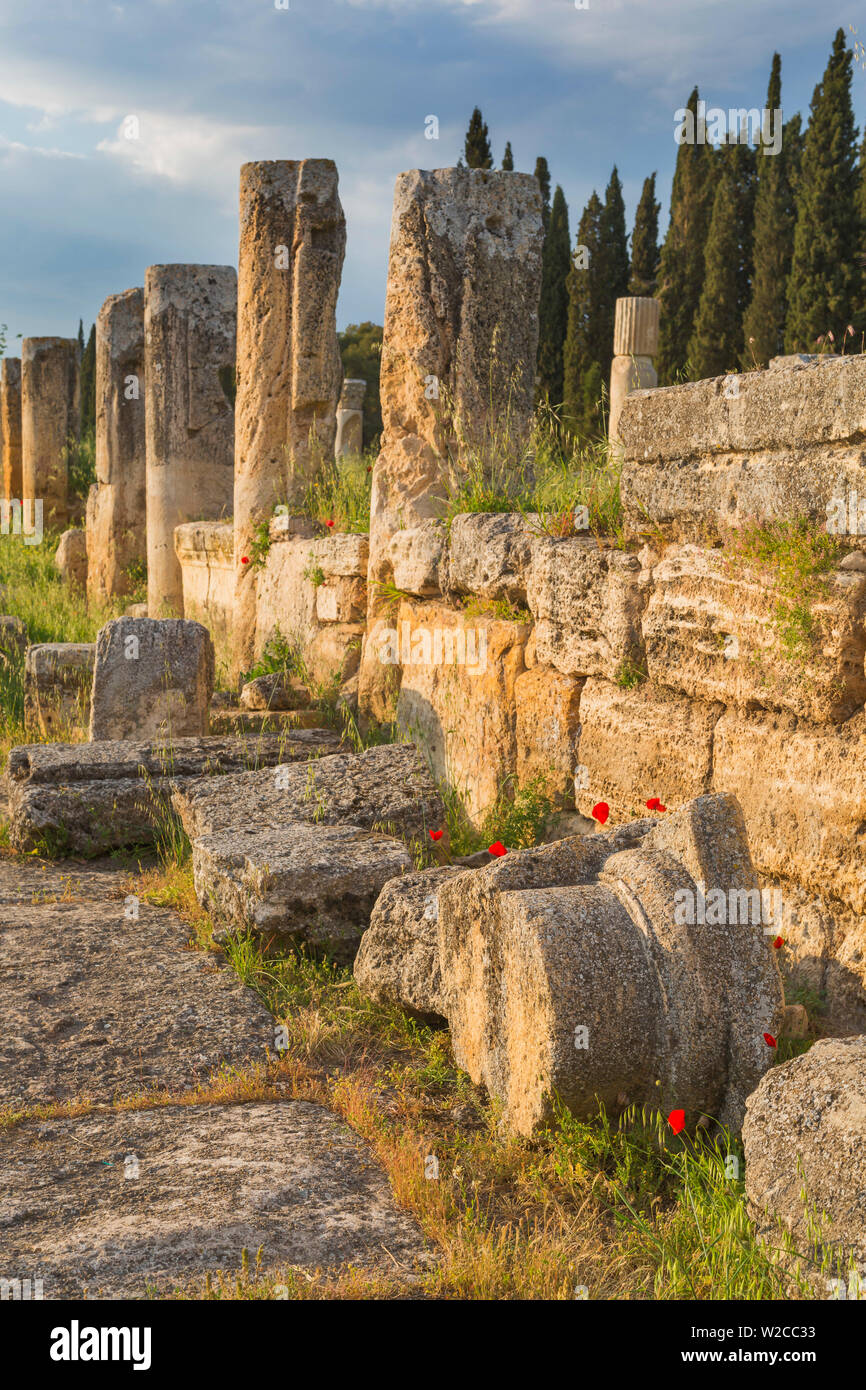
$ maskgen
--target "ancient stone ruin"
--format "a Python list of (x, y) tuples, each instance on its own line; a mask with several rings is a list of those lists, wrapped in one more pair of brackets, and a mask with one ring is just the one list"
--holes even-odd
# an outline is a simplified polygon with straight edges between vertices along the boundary
[(76, 339), (44, 338), (24, 338), (22, 343), (21, 374), (21, 412), (22, 490), (24, 499), (41, 502), (44, 524), (62, 528), (69, 518), (68, 480), (68, 451), (80, 437), (80, 350)]
[(146, 462), (144, 330), (144, 290), (134, 288), (105, 300), (96, 323), (96, 483), (91, 487), (87, 505), (87, 583), (89, 596), (99, 601), (130, 592), (134, 587), (133, 566), (143, 570), (147, 558), (146, 531), (140, 521), (145, 514)]
[(335, 453), (337, 457), (360, 453), (363, 446), (363, 406), (367, 384), (365, 380), (346, 378), (343, 382), (337, 412), (337, 426), (335, 444)]
[(235, 659), (239, 669), (250, 662), (255, 638), (256, 573), (249, 561), (256, 526), (270, 519), (277, 503), (302, 502), (309, 482), (324, 459), (333, 456), (341, 373), (335, 314), (345, 248), (345, 222), (337, 188), (337, 168), (331, 160), (267, 161), (243, 165), (241, 172), (238, 301), (238, 382), (234, 485), (236, 588), (234, 607)]
[(21, 361), (17, 358), (4, 358), (0, 363), (0, 446), (2, 453), (3, 496), (8, 499), (22, 498), (21, 424)]
[(174, 528), (183, 522), (229, 516), (233, 502), (234, 398), (237, 278), (232, 266), (165, 265), (148, 267), (145, 279), (144, 304), (146, 422), (146, 521), (149, 613), (151, 617), (183, 616), (183, 582), (174, 547)]
[(616, 303), (614, 335), (614, 357), (611, 368), (608, 432), (611, 439), (618, 439), (619, 420), (626, 396), (634, 391), (655, 388), (658, 383), (654, 362), (658, 347), (660, 301), (648, 298), (630, 297), (618, 299)]
[[(362, 450), (365, 381), (342, 377), (335, 318), (347, 233), (332, 160), (245, 163), (241, 171), (239, 267), (160, 264), (102, 305), (96, 329), (96, 470), (83, 531), (66, 475), (79, 428), (79, 347), (72, 339), (28, 338), (0, 376), (0, 428), (5, 498), (43, 499), (46, 525), (62, 531), (55, 563), (71, 588), (118, 613), (147, 570), (148, 605), (102, 623), (96, 643), (35, 642), (13, 614), (0, 620), (0, 663), (22, 670), (26, 743), (12, 749), (3, 779), (14, 854), (90, 857), (189, 841), (195, 895), (224, 951), (287, 952), (352, 968), (363, 1009), (399, 1010), (448, 1034), (454, 1061), (515, 1134), (535, 1138), (564, 1108), (590, 1123), (602, 1105), (613, 1124), (636, 1107), (681, 1115), (684, 1129), (744, 1133), (749, 1209), (765, 1234), (781, 1222), (806, 1240), (797, 1212), (797, 1162), (835, 1217), (846, 1253), (863, 1263), (861, 1183), (826, 1175), (838, 1133), (847, 1164), (863, 1167), (863, 1121), (845, 1099), (861, 1095), (866, 1017), (866, 881), (861, 861), (866, 759), (866, 536), (866, 356), (776, 359), (768, 369), (656, 390), (659, 301), (617, 300), (609, 420), (611, 455), (621, 467), (622, 528), (530, 511), (444, 513), (467, 469), (524, 457), (533, 421), (543, 225), (539, 184), (528, 175), (462, 168), (402, 173), (395, 187), (381, 370), (382, 446), (373, 472), (369, 532), (341, 528), (313, 502), (322, 473)], [(208, 1065), (249, 1063), (271, 1045), (267, 1011), (229, 996), (220, 964), (203, 985), (202, 1019), (248, 1020), (253, 1041), (200, 1044)], [(828, 543), (801, 591), (752, 539), (756, 526), (783, 547), (788, 526), (808, 527)], [(778, 1041), (812, 1026), (804, 1004), (785, 1004), (781, 949), (788, 983), (822, 1000), (824, 1041), (784, 1066), (772, 1066)], [(530, 793), (545, 804), (532, 840), (503, 844), (490, 819)], [(51, 1064), (57, 1099), (85, 1070), (78, 1053)], [(183, 1033), (172, 1000), (157, 987), (152, 1018)], [(104, 989), (108, 957), (88, 945), (87, 965)], [(116, 1057), (93, 1091), (120, 1095)], [(214, 1111), (220, 1143), (238, 1140), (230, 1116)], [(452, 849), (452, 833), (484, 839), (474, 854)], [(40, 1083), (24, 1067), (21, 1095), (41, 1101)], [(192, 988), (187, 970), (165, 965), (175, 988)], [(167, 937), (152, 937), (161, 972)]]

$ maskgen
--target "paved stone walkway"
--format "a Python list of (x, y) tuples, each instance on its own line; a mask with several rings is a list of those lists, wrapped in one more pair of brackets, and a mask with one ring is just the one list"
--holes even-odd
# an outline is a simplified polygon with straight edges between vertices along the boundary
[(207, 1271), (238, 1268), (245, 1248), (252, 1261), (261, 1245), (265, 1270), (292, 1265), (333, 1270), (347, 1263), (407, 1278), (428, 1258), (418, 1225), (395, 1205), (387, 1179), (358, 1135), (323, 1107), (300, 1101), (155, 1106), (130, 1111), (111, 1102), (152, 1091), (185, 1090), (207, 1080), (221, 1065), (236, 1068), (262, 1061), (274, 1039), (274, 1021), (255, 993), (243, 985), (222, 958), (189, 948), (189, 930), (173, 911), (139, 903), (137, 920), (123, 894), (127, 876), (112, 863), (52, 864), (6, 859), (0, 863), (0, 1101), (7, 1108), (89, 1099), (99, 1106), (81, 1115), (26, 1119), (0, 1131), (0, 1279), (41, 1279), (44, 1297), (142, 1297), (200, 1281)]

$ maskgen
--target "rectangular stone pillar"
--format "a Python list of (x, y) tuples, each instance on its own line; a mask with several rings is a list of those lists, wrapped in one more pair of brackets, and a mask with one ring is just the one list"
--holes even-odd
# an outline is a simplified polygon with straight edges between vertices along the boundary
[(19, 358), (4, 358), (0, 364), (0, 436), (2, 440), (2, 460), (3, 494), (6, 499), (22, 499), (21, 402), (21, 362)]
[(231, 515), (233, 487), (234, 411), (237, 281), (234, 267), (184, 264), (149, 266), (145, 275), (146, 507), (149, 615), (153, 618), (183, 615), (182, 573), (174, 547), (174, 527), (187, 521), (219, 519)]
[(478, 446), (506, 427), (515, 447), (529, 429), (533, 411), (543, 236), (540, 190), (533, 176), (516, 173), (451, 168), (432, 171), (414, 170), (398, 175), (394, 196), (381, 370), (383, 445), (373, 476), (370, 579), (388, 579), (387, 540), (394, 531), (414, 526), (441, 510), (447, 456), (459, 438)]
[(146, 456), (144, 351), (144, 290), (138, 287), (107, 298), (96, 321), (96, 425), (95, 462), (97, 482), (90, 490), (87, 506), (87, 595), (97, 601), (129, 593), (134, 586), (128, 572), (130, 566), (146, 564), (145, 504)]
[(63, 530), (69, 518), (67, 450), (80, 440), (80, 350), (77, 340), (53, 337), (23, 338), (21, 381), (22, 437), (22, 490), (24, 498), (43, 501), (43, 525)]
[[(393, 580), (390, 537), (443, 514), (449, 472), (459, 473), (461, 450), (465, 447), (503, 466), (513, 456), (516, 469), (533, 418), (543, 231), (541, 193), (535, 177), (512, 172), (449, 168), (431, 171), (414, 170), (398, 175), (394, 197), (381, 366), (382, 448), (373, 474), (368, 582), (371, 606), (367, 619), (376, 615), (380, 585)], [(383, 673), (367, 643), (362, 660), (359, 695), (364, 711), (376, 707), (375, 688)]]
[(236, 588), (235, 609), (235, 661), (239, 670), (251, 661), (255, 630), (256, 574), (252, 565), (244, 564), (257, 524), (271, 515), (277, 502), (302, 503), (311, 478), (323, 461), (333, 459), (337, 404), (342, 374), (336, 330), (336, 305), (345, 250), (345, 219), (339, 198), (337, 166), (330, 159), (246, 163), (241, 169), (238, 304), (238, 381), (234, 492)]

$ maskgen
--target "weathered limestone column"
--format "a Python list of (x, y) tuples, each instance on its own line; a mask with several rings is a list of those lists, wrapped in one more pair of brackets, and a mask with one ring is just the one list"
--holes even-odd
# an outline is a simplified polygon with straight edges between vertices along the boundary
[(250, 663), (255, 635), (256, 570), (244, 564), (257, 525), (271, 515), (277, 502), (299, 505), (320, 462), (333, 458), (338, 398), (342, 373), (336, 331), (336, 305), (345, 250), (345, 219), (339, 198), (337, 166), (329, 159), (312, 159), (297, 161), (261, 161), (242, 165), (240, 184), (240, 236), (238, 292), (238, 380), (234, 491), (236, 588), (234, 622), (235, 663), (239, 670)]
[(609, 419), (609, 438), (613, 441), (618, 440), (618, 423), (625, 397), (633, 391), (657, 387), (658, 380), (653, 360), (657, 352), (659, 332), (659, 301), (653, 298), (627, 297), (616, 300), (614, 339), (614, 357), (611, 369)]
[(6, 499), (20, 499), (22, 495), (21, 403), (21, 362), (19, 358), (4, 358), (0, 364), (0, 438), (2, 442), (2, 466), (4, 495)]
[(174, 550), (174, 527), (187, 521), (218, 519), (231, 514), (233, 485), (235, 352), (237, 276), (231, 266), (178, 264), (150, 266), (145, 275), (146, 507), (149, 617), (183, 616), (182, 572)]
[(532, 175), (452, 168), (432, 171), (413, 170), (397, 176), (392, 224), (381, 371), (383, 446), (373, 475), (369, 580), (380, 581), (390, 577), (387, 544), (390, 535), (439, 513), (445, 489), (446, 457), (458, 438), (502, 456), (506, 430), (516, 454), (532, 419), (543, 235), (540, 190)]
[(138, 287), (107, 298), (96, 321), (96, 428), (95, 463), (97, 480), (87, 499), (87, 595), (98, 601), (130, 592), (133, 587), (128, 571), (130, 566), (146, 562), (145, 510), (146, 452), (144, 365), (144, 290)]
[(336, 418), (337, 427), (335, 450), (335, 457), (361, 453), (363, 446), (363, 406), (367, 384), (364, 379), (346, 379), (343, 382)]
[(68, 479), (67, 448), (80, 439), (80, 352), (77, 340), (53, 337), (23, 338), (21, 363), (22, 491), (24, 498), (43, 501), (43, 525), (64, 529), (69, 516), (67, 489)]

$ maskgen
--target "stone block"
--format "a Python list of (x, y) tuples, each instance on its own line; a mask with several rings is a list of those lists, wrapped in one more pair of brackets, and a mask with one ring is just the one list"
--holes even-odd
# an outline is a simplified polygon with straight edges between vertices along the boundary
[(607, 803), (613, 822), (646, 815), (646, 802), (657, 796), (671, 811), (709, 788), (713, 764), (713, 737), (722, 706), (675, 697), (671, 692), (646, 682), (630, 690), (603, 680), (592, 678), (585, 682), (580, 697), (579, 775), (577, 809), (588, 816), (597, 803)]
[(639, 671), (644, 664), (640, 621), (648, 590), (638, 557), (617, 549), (601, 549), (592, 537), (580, 536), (561, 539), (541, 538), (535, 540), (527, 583), (527, 602), (535, 621), (535, 659), (541, 664), (552, 665), (565, 674), (576, 676), (604, 676), (611, 680)]
[(388, 880), (412, 869), (412, 860), (404, 844), (394, 838), (352, 826), (300, 823), (265, 829), (237, 824), (228, 831), (198, 837), (192, 847), (197, 898), (213, 913), (229, 923), (229, 930), (250, 930), (270, 940), (278, 937), (341, 961), (352, 961), (377, 898)]
[(55, 565), (65, 582), (72, 587), (82, 589), (86, 587), (88, 571), (88, 557), (86, 532), (78, 528), (66, 530), (61, 536), (55, 556)]
[(214, 684), (214, 651), (209, 632), (201, 624), (179, 619), (121, 618), (110, 620), (97, 636), (90, 729), (91, 740), (142, 738), (160, 735), (175, 737), (200, 737), (208, 733), (208, 712)]
[(44, 643), (28, 647), (25, 656), (24, 683), (24, 704), (25, 726), (32, 732), (52, 740), (61, 738), (75, 729), (87, 727), (90, 712), (91, 686), (95, 661), (96, 643)]

